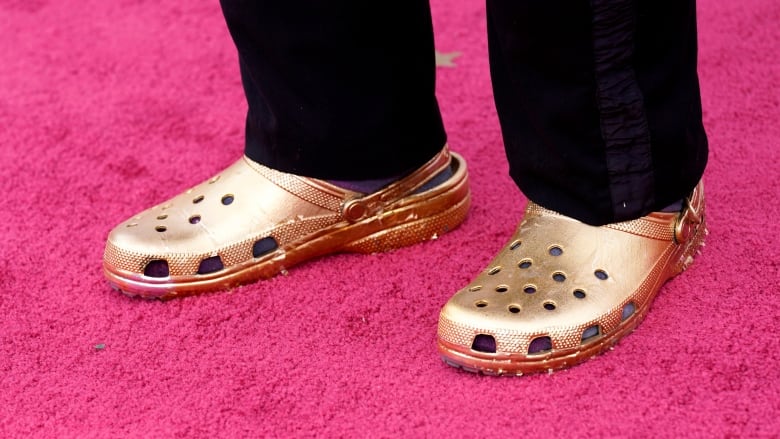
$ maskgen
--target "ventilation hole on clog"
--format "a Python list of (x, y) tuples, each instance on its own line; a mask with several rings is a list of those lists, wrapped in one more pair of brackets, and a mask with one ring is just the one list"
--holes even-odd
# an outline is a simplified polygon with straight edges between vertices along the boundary
[(134, 223), (136, 222), (128, 224), (127, 223), (126, 227), (134, 227), (138, 225), (138, 223)]
[(558, 256), (562, 255), (563, 251), (561, 247), (557, 246), (553, 246), (549, 248), (549, 254), (553, 256)]
[(501, 266), (495, 266), (497, 267), (493, 267), (490, 271), (489, 269), (488, 275), (494, 275), (500, 272), (502, 268)]
[(205, 197), (202, 195), (200, 195), (192, 200), (193, 204), (197, 204), (203, 201)]
[(528, 351), (529, 354), (535, 354), (544, 352), (552, 350), (552, 344), (551, 339), (548, 335), (543, 337), (538, 337), (532, 340), (529, 346)]
[(634, 314), (636, 307), (634, 303), (633, 302), (629, 302), (624, 307), (623, 306), (621, 319), (624, 321)]
[(159, 225), (155, 227), (155, 230), (158, 232), (165, 232), (167, 229), (167, 227), (162, 225)]
[(555, 310), (556, 309), (556, 305), (554, 303), (550, 302), (545, 302), (543, 306), (546, 310), (551, 311)]
[(478, 285), (470, 287), (468, 291), (473, 292), (475, 292), (481, 290), (483, 287), (481, 285)]
[(509, 249), (513, 251), (514, 250), (521, 246), (521, 241), (519, 240), (513, 241), (510, 245)]
[(221, 201), (223, 205), (229, 205), (233, 203), (234, 199), (234, 195), (230, 194), (227, 194), (222, 197)]
[(479, 301), (478, 300), (475, 304), (475, 306), (479, 308), (483, 308), (487, 306), (488, 304), (488, 302), (483, 300)]
[(157, 216), (156, 220), (162, 220), (167, 219), (168, 215), (167, 214), (164, 214)]
[(605, 280), (608, 279), (608, 274), (603, 270), (599, 269), (595, 271), (594, 274), (597, 278), (601, 280)]
[(517, 305), (516, 305), (512, 304), (514, 305), (509, 305), (508, 308), (509, 312), (513, 313), (515, 314), (520, 312), (520, 307)]
[(278, 244), (274, 237), (265, 237), (255, 242), (252, 249), (253, 255), (256, 258), (266, 254), (278, 248)]
[(488, 353), (496, 353), (496, 343), (494, 337), (490, 335), (483, 334), (479, 334), (475, 336), (472, 345), (472, 350)]
[(500, 285), (495, 288), (495, 290), (496, 292), (501, 293), (505, 293), (510, 288), (506, 285)]
[(531, 285), (526, 285), (523, 290), (525, 294), (533, 294), (537, 291), (535, 286)]
[(563, 273), (559, 272), (555, 272), (552, 277), (554, 281), (559, 282), (564, 282), (566, 278), (566, 277)]
[(586, 297), (586, 293), (582, 290), (581, 289), (577, 289), (578, 290), (574, 290), (573, 294), (575, 298), (582, 299)]
[(170, 208), (171, 206), (172, 208), (172, 203), (168, 203), (166, 204), (162, 206), (161, 205), (161, 210), (166, 210)]
[(214, 256), (202, 260), (199, 266), (197, 273), (200, 274), (206, 274), (215, 272), (223, 269), (224, 267), (220, 256)]
[(519, 268), (524, 269), (530, 268), (532, 265), (532, 261), (528, 259), (524, 259), (526, 260), (522, 260), (518, 265)]
[(594, 325), (590, 327), (589, 327), (583, 331), (582, 337), (582, 341), (584, 342), (590, 338), (598, 336), (600, 332), (599, 326), (598, 325)]
[(210, 179), (208, 183), (211, 184), (212, 184), (219, 180), (220, 176), (221, 175), (217, 175)]
[(201, 216), (199, 215), (192, 215), (188, 220), (190, 224), (198, 224), (201, 220)]
[(146, 266), (144, 270), (144, 276), (151, 277), (160, 278), (169, 276), (169, 268), (168, 264), (166, 260), (159, 259), (150, 261)]

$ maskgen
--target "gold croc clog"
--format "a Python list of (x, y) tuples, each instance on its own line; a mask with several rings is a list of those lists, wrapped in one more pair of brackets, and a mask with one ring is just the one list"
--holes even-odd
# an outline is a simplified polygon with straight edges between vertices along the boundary
[[(280, 172), (263, 166), (244, 157), (214, 177), (159, 205), (151, 208), (118, 225), (109, 233), (104, 255), (104, 273), (111, 285), (126, 294), (158, 298), (166, 298), (208, 291), (221, 290), (272, 276), (302, 261), (336, 252), (374, 253), (409, 245), (434, 238), (458, 226), (466, 217), (471, 202), (465, 160), (445, 147), (432, 160), (408, 176), (376, 192), (366, 195), (342, 189), (324, 181)], [(430, 188), (432, 179), (449, 167), (452, 174), (447, 180)]]
[(491, 375), (522, 374), (560, 369), (579, 363), (613, 346), (619, 339), (633, 330), (644, 317), (659, 289), (666, 281), (686, 269), (703, 243), (706, 233), (703, 190), (700, 182), (678, 212), (657, 212), (635, 220), (598, 227), (590, 226), (529, 202), (523, 219), (513, 237), (488, 266), (473, 282), (454, 295), (441, 311), (438, 327), (438, 349), (444, 361), (451, 366)]

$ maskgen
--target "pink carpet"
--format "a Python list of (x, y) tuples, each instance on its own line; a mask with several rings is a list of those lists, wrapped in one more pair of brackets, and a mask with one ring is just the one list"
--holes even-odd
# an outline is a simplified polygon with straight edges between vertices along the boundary
[(233, 437), (762, 437), (780, 435), (780, 309), (778, 219), (780, 215), (780, 35), (780, 4), (775, 0), (700, 0), (700, 67), (706, 125), (713, 149), (706, 176), (711, 234), (704, 253), (686, 274), (665, 286), (644, 323), (609, 353), (568, 371), (520, 378), (483, 377), (444, 366), (435, 351), (437, 313), (447, 298), (481, 269), (515, 228), (524, 200), (508, 178), (489, 85), (483, 1), (433, 0), (438, 51), (463, 53), (451, 68), (440, 67), (438, 89), (452, 148), (466, 156), (471, 170), (474, 206), (467, 221), (457, 230), (433, 242), (376, 256), (337, 255), (295, 267), (285, 276), (232, 291), (168, 302), (132, 300), (109, 289), (99, 269), (108, 229), (131, 214), (180, 191), (232, 162), (241, 152), (244, 106), (235, 53), (215, 1), (0, 0), (0, 170), (3, 190), (0, 217), (0, 438)]

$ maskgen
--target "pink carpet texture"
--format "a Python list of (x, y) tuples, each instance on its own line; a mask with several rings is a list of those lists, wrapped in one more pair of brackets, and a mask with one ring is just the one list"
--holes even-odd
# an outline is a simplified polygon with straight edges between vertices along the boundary
[(515, 228), (526, 201), (509, 179), (489, 81), (484, 1), (432, 0), (437, 50), (451, 57), (454, 66), (439, 67), (437, 89), (452, 148), (465, 156), (472, 176), (473, 207), (464, 225), (437, 240), (383, 254), (329, 256), (291, 268), (286, 275), (233, 290), (165, 302), (129, 298), (110, 289), (100, 271), (106, 234), (118, 222), (216, 173), (242, 154), (245, 105), (234, 49), (216, 1), (0, 0), (0, 249), (0, 438), (384, 437), (389, 438), (621, 437), (638, 438), (778, 437), (780, 433), (780, 240), (777, 233), (780, 214), (780, 4), (775, 0), (699, 0), (700, 67), (705, 123), (711, 143), (710, 163), (705, 176), (711, 234), (703, 253), (688, 272), (665, 285), (643, 324), (611, 351), (569, 370), (516, 378), (483, 377), (446, 366), (435, 351), (439, 308), (486, 265)]

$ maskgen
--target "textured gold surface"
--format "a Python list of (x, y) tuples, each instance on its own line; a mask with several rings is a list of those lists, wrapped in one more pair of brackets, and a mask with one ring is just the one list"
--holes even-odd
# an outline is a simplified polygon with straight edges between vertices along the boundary
[[(654, 213), (636, 220), (599, 227), (590, 226), (530, 203), (516, 232), (496, 257), (473, 282), (454, 295), (441, 311), (438, 330), (440, 353), (451, 364), (486, 373), (524, 373), (570, 366), (612, 345), (641, 319), (661, 285), (686, 267), (702, 243), (705, 235), (703, 190), (700, 183), (689, 198), (690, 204), (680, 213)], [(492, 336), (496, 343), (496, 353), (475, 351), (471, 346), (478, 334)], [(551, 337), (552, 351), (528, 354), (530, 343), (538, 337)], [(691, 231), (686, 242), (675, 240), (675, 228), (682, 220)], [(595, 325), (599, 326), (599, 335), (583, 340), (583, 331)], [(622, 310), (630, 302), (637, 308), (631, 317), (623, 321)], [(606, 279), (599, 279), (597, 272), (607, 273)]]
[[(159, 205), (146, 210), (119, 225), (109, 234), (104, 255), (104, 272), (111, 283), (126, 293), (155, 297), (165, 297), (226, 288), (273, 275), (307, 259), (339, 251), (380, 252), (430, 239), (457, 227), (466, 217), (470, 196), (465, 161), (445, 147), (437, 156), (412, 174), (377, 192), (366, 195), (344, 190), (321, 180), (305, 178), (269, 169), (244, 157), (216, 176)], [(453, 176), (442, 184), (418, 194), (413, 192), (448, 166), (453, 168)], [(162, 278), (145, 276), (144, 271), (150, 261), (163, 260), (168, 264), (169, 276)], [(254, 243), (269, 237), (276, 239), (279, 248), (255, 258), (252, 253)], [(201, 261), (218, 255), (225, 268), (208, 274), (197, 274)], [(361, 203), (361, 215), (348, 215), (347, 204)]]

